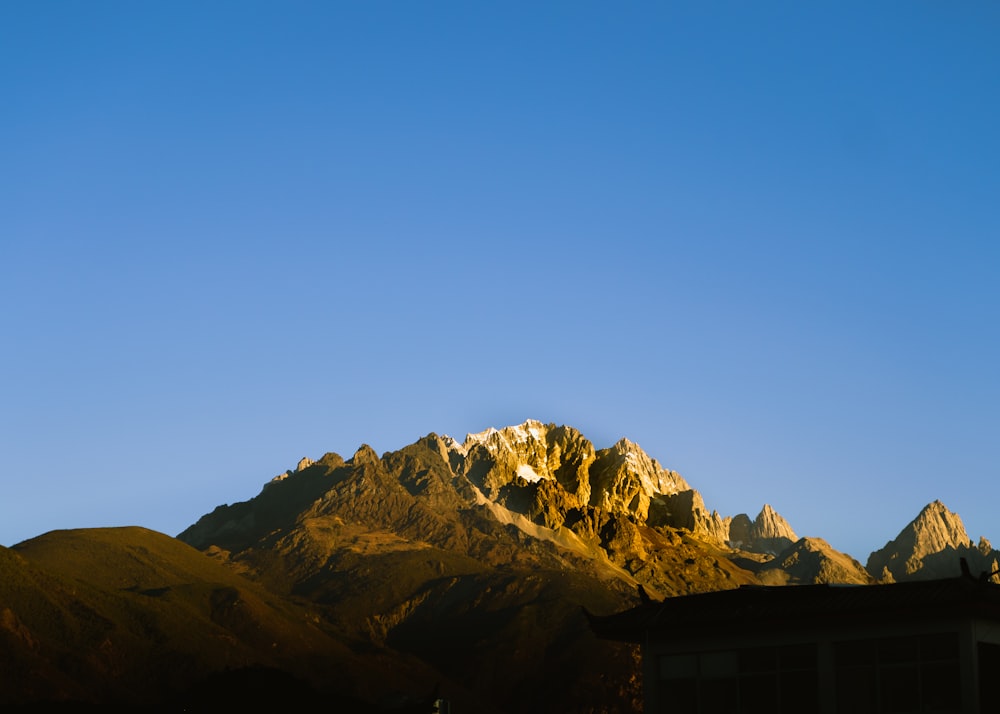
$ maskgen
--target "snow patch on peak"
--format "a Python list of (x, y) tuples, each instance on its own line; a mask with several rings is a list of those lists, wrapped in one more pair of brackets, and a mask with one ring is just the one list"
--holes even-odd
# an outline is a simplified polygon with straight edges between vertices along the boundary
[(454, 451), (464, 456), (468, 454), (465, 446), (449, 435), (445, 434), (441, 438), (446, 448), (450, 451)]
[(646, 467), (647, 468), (652, 465), (653, 461), (639, 445), (625, 438), (621, 438), (613, 447), (614, 451), (620, 454), (626, 464), (634, 468)]
[(466, 443), (470, 440), (474, 441), (484, 441), (494, 435), (499, 433), (497, 429), (493, 427), (490, 427), (483, 432), (467, 434)]
[(623, 437), (612, 447), (619, 456), (623, 465), (627, 471), (638, 478), (644, 491), (649, 495), (656, 494), (669, 495), (688, 488), (679, 475), (663, 468), (656, 460), (652, 458), (637, 444)]
[(476, 444), (480, 444), (491, 450), (504, 446), (509, 447), (514, 444), (545, 441), (547, 429), (541, 421), (529, 419), (523, 423), (498, 429), (491, 427), (482, 432), (476, 433), (468, 433), (463, 446), (467, 450)]
[(492, 439), (496, 439), (500, 433), (497, 429), (490, 427), (486, 430), (478, 433), (467, 433), (463, 446), (467, 450), (477, 444), (488, 445), (486, 443)]
[(540, 441), (544, 439), (544, 426), (541, 422), (530, 419), (519, 425), (509, 426), (503, 429), (502, 432), (509, 435), (515, 443), (521, 443), (531, 441)]
[(534, 483), (543, 479), (529, 464), (520, 464), (517, 468), (517, 475), (526, 481)]

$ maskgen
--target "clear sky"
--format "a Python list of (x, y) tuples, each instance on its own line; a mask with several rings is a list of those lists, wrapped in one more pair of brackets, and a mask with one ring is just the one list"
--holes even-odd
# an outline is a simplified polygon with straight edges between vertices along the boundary
[(901, 2), (34, 2), (17, 0), (0, 5), (0, 470), (0, 543), (8, 545), (55, 528), (139, 524), (174, 535), (215, 506), (246, 499), (303, 456), (399, 448), (432, 431), (455, 436), (533, 418), (577, 427), (601, 449), (625, 435), (701, 491), (709, 507), (729, 516), (771, 503), (801, 535), (819, 536), (863, 561), (935, 498), (962, 515), (971, 535), (1000, 539), (1000, 335), (1000, 3)]

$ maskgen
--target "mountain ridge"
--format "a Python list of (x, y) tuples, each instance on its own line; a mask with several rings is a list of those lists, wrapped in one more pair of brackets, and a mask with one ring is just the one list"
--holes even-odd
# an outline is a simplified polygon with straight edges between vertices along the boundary
[[(622, 515), (644, 526), (673, 528), (717, 545), (773, 558), (801, 540), (789, 522), (766, 502), (753, 520), (744, 512), (727, 517), (707, 508), (700, 493), (678, 473), (665, 467), (624, 436), (608, 448), (598, 449), (576, 429), (530, 419), (520, 424), (470, 433), (460, 442), (450, 436), (431, 433), (413, 443), (424, 443), (439, 454), (446, 467), (435, 483), (437, 506), (450, 508), (473, 503), (491, 510), (494, 516), (536, 537), (566, 544), (572, 540), (580, 551), (580, 541), (600, 541), (602, 526), (606, 535), (614, 532), (617, 553), (631, 536), (629, 527), (621, 522)], [(295, 468), (274, 478), (264, 489), (323, 462), (329, 465), (373, 465), (400, 452), (386, 452), (380, 457), (369, 445), (362, 445), (347, 461), (333, 452), (316, 461), (304, 456)], [(198, 522), (178, 536), (197, 542)], [(873, 571), (870, 577), (896, 576)], [(613, 523), (596, 523), (595, 518)]]
[(998, 555), (984, 538), (974, 546), (957, 516), (935, 501), (863, 565), (818, 537), (801, 537), (767, 501), (753, 519), (745, 513), (727, 517), (707, 508), (698, 490), (626, 438), (599, 450), (575, 428), (532, 421), (468, 435), (464, 442), (432, 433), (381, 456), (364, 443), (347, 459), (331, 451), (316, 460), (306, 457), (270, 480), (249, 500), (218, 506), (174, 538), (139, 528), (53, 531), (0, 552), (0, 636), (10, 674), (0, 676), (0, 701), (27, 702), (47, 697), (82, 702), (181, 701), (207, 689), (232, 698), (254, 680), (282, 701), (321, 701), (323, 696), (387, 711), (439, 691), (459, 709), (484, 712), (639, 711), (642, 704), (637, 649), (596, 639), (583, 612), (611, 614), (640, 601), (749, 585), (862, 584), (957, 574), (962, 557), (975, 574), (996, 572)]

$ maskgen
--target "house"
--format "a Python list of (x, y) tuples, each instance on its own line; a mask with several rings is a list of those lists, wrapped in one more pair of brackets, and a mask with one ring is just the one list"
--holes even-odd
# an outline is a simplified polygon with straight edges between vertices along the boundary
[(864, 586), (811, 585), (775, 587), (754, 586), (645, 602), (633, 609), (603, 618), (588, 614), (593, 631), (600, 637), (642, 645), (645, 710), (648, 714), (820, 713), (825, 714), (908, 713), (914, 712), (959, 713), (1000, 712), (1000, 594), (1000, 586), (969, 574), (966, 566), (962, 576), (950, 579)]

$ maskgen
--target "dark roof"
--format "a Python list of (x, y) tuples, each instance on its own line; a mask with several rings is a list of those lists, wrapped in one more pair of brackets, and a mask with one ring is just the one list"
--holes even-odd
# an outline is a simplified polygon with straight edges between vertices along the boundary
[(735, 589), (677, 597), (644, 603), (630, 610), (606, 617), (588, 615), (592, 630), (601, 638), (631, 642), (644, 642), (647, 635), (662, 638), (689, 634), (734, 633), (751, 633), (758, 630), (774, 631), (783, 627), (826, 626), (952, 618), (973, 618), (1000, 621), (1000, 586), (964, 575), (956, 578), (877, 585), (853, 585), (745, 586)]

